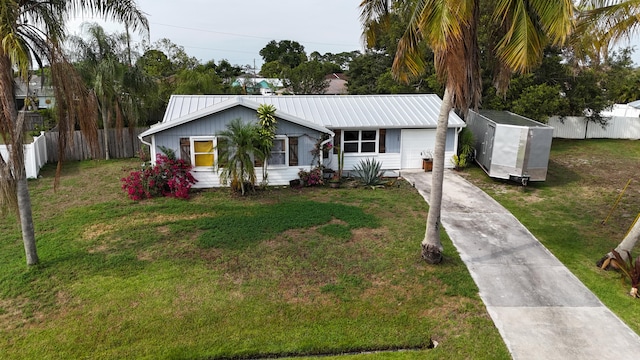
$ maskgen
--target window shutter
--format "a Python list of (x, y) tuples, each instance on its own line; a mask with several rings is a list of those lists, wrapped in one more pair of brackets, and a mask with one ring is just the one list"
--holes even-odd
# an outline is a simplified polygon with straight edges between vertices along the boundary
[(298, 166), (298, 137), (289, 137), (289, 166)]
[(341, 146), (341, 130), (333, 130), (335, 135), (334, 137), (333, 152), (334, 154), (338, 154), (338, 147)]
[(191, 158), (190, 143), (190, 139), (188, 138), (180, 138), (180, 159), (181, 159), (190, 165), (191, 165)]
[(379, 153), (385, 153), (386, 151), (386, 129), (380, 129), (379, 132)]

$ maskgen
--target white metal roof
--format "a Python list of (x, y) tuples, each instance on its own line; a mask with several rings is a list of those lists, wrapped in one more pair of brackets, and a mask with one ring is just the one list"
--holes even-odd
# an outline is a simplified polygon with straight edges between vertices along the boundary
[[(274, 105), (277, 110), (277, 116), (314, 124), (321, 127), (332, 129), (367, 128), (436, 128), (438, 115), (442, 101), (436, 94), (407, 94), (405, 95), (344, 95), (340, 96), (318, 95), (274, 96), (202, 95), (175, 95), (171, 97), (162, 122), (145, 132), (144, 136), (226, 109), (233, 106), (265, 103)], [(452, 111), (449, 116), (449, 128), (465, 127), (465, 122)]]

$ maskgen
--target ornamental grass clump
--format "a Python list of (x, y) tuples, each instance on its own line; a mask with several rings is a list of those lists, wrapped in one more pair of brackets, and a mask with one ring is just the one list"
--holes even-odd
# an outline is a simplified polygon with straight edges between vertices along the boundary
[(144, 163), (141, 171), (132, 171), (129, 176), (121, 179), (122, 184), (122, 188), (127, 194), (129, 198), (136, 201), (159, 196), (188, 199), (191, 186), (197, 182), (190, 172), (192, 167), (182, 159), (176, 159), (172, 151), (166, 151), (168, 155), (162, 154), (157, 154), (156, 159), (156, 164)]
[(360, 160), (359, 164), (354, 168), (356, 175), (365, 186), (376, 186), (382, 184), (382, 177), (384, 172), (381, 169), (382, 164), (376, 160), (368, 158), (364, 160)]

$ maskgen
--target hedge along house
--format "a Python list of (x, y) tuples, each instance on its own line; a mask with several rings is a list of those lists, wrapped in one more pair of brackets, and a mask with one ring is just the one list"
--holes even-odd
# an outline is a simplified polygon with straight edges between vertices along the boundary
[[(350, 171), (363, 159), (371, 158), (381, 163), (384, 170), (420, 169), (422, 165), (422, 154), (434, 148), (437, 119), (442, 99), (433, 94), (412, 94), (408, 95), (373, 95), (335, 96), (317, 95), (275, 96), (196, 95), (175, 95), (171, 97), (163, 120), (140, 135), (140, 140), (149, 145), (152, 159), (164, 147), (172, 149), (182, 158), (191, 162), (194, 176), (198, 181), (194, 187), (204, 188), (222, 186), (214, 166), (218, 156), (217, 147), (224, 140), (216, 135), (226, 129), (227, 124), (238, 117), (244, 122), (257, 123), (257, 108), (262, 104), (271, 104), (276, 108), (277, 128), (275, 141), (268, 167), (269, 185), (288, 185), (290, 180), (297, 179), (299, 169), (309, 170), (320, 163), (326, 167), (338, 170), (338, 148), (344, 151), (344, 171)], [(449, 118), (445, 158), (450, 159), (456, 152), (459, 132), (466, 124), (451, 111)], [(314, 158), (312, 151), (324, 143), (333, 145), (333, 150), (326, 152), (319, 158)], [(256, 174), (260, 183), (262, 171), (257, 166)], [(453, 167), (453, 162), (445, 161), (445, 167)]]

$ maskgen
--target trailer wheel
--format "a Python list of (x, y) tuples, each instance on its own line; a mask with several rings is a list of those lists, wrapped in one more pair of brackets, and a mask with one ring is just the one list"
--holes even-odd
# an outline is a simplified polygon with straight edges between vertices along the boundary
[(527, 186), (528, 182), (528, 178), (522, 178), (521, 181), (522, 186)]

